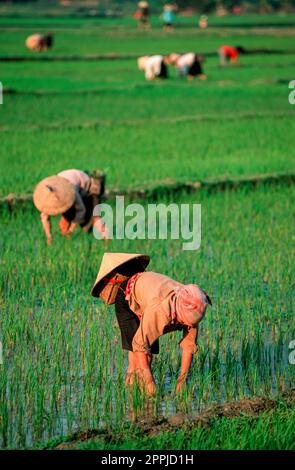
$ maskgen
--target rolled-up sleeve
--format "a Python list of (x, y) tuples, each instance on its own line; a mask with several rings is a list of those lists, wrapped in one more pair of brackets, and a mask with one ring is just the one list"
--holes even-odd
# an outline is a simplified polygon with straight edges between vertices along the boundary
[(183, 330), (183, 339), (179, 342), (179, 346), (184, 350), (191, 353), (191, 354), (195, 354), (197, 351), (197, 346), (198, 328), (194, 327), (184, 327)]
[(76, 191), (75, 204), (75, 217), (73, 221), (75, 223), (80, 224), (84, 222), (86, 211), (86, 209), (81, 196), (78, 190)]

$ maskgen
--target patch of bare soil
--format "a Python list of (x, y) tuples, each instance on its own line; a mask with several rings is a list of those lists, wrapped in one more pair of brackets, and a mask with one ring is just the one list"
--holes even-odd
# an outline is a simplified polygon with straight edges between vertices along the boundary
[[(279, 401), (267, 398), (253, 397), (229, 402), (222, 404), (213, 404), (198, 414), (197, 416), (193, 417), (184, 413), (178, 413), (167, 418), (151, 416), (144, 416), (138, 417), (135, 424), (139, 432), (151, 436), (155, 436), (163, 432), (172, 432), (182, 427), (191, 429), (197, 427), (209, 427), (212, 420), (224, 417), (230, 419), (241, 416), (257, 417), (263, 412), (272, 410), (277, 406)], [(110, 432), (101, 430), (87, 430), (87, 431), (76, 433), (72, 436), (70, 441), (64, 442), (57, 445), (55, 449), (62, 450), (75, 449), (77, 442), (83, 442), (98, 437), (106, 441), (110, 441), (114, 438)], [(286, 405), (291, 406), (295, 404), (295, 389), (294, 389), (283, 394), (280, 400), (284, 402)]]
[(88, 430), (81, 432), (76, 433), (71, 436), (71, 441), (63, 442), (59, 444), (54, 448), (57, 450), (69, 450), (75, 448), (78, 441), (83, 442), (92, 439), (96, 437), (99, 437), (104, 440), (109, 440), (111, 439), (111, 435), (107, 432), (101, 431), (102, 430), (97, 430), (93, 429), (95, 430)]

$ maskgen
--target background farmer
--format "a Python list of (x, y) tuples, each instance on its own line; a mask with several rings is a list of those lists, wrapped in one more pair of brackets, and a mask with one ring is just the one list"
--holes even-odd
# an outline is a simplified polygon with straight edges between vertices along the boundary
[(226, 45), (222, 45), (219, 49), (218, 52), (220, 60), (220, 65), (224, 66), (230, 63), (234, 65), (237, 63), (239, 55), (245, 52), (244, 48), (240, 46), (234, 47)]
[(198, 23), (200, 28), (202, 29), (206, 29), (208, 26), (208, 17), (205, 15), (201, 15), (200, 20), (199, 18), (199, 23)]
[(40, 52), (48, 50), (53, 44), (53, 37), (52, 33), (48, 33), (44, 35), (39, 34), (35, 34), (30, 36), (26, 39), (26, 44), (27, 48), (28, 48), (35, 52)]
[(60, 230), (62, 234), (68, 237), (72, 234), (78, 224), (86, 231), (89, 231), (92, 225), (103, 234), (103, 238), (107, 238), (106, 229), (99, 216), (93, 218), (93, 210), (95, 206), (104, 192), (104, 176), (91, 177), (85, 172), (75, 169), (61, 171), (58, 175), (48, 177), (43, 180), (36, 186), (33, 197), (34, 203), (37, 208), (41, 213), (42, 226), (46, 236), (48, 244), (52, 243), (50, 216), (55, 215), (62, 215), (59, 225)]
[(163, 8), (163, 12), (162, 14), (164, 30), (167, 31), (172, 31), (174, 27), (174, 25), (176, 14), (176, 8), (177, 8), (175, 4), (165, 4)]
[(170, 62), (170, 56), (154, 55), (152, 56), (145, 56), (138, 58), (137, 62), (139, 70), (144, 71), (146, 80), (152, 80), (158, 78), (164, 79), (168, 78), (168, 70), (167, 66)]
[(197, 77), (201, 80), (206, 79), (206, 75), (203, 72), (202, 68), (202, 64), (204, 60), (204, 57), (191, 52), (182, 55), (176, 54), (170, 54), (170, 62), (175, 65), (175, 66), (178, 71), (179, 76), (182, 77), (187, 76), (187, 78), (191, 80), (195, 77)]
[(121, 332), (123, 349), (129, 350), (129, 364), (126, 379), (126, 385), (132, 385), (135, 374), (148, 395), (153, 395), (157, 389), (151, 370), (152, 354), (157, 354), (159, 350), (158, 340), (160, 336), (170, 332), (183, 331), (183, 338), (180, 343), (182, 350), (181, 368), (177, 384), (177, 391), (180, 391), (186, 380), (191, 364), (193, 355), (197, 350), (196, 341), (197, 341), (198, 325), (205, 313), (207, 307), (211, 302), (209, 297), (199, 286), (192, 284), (184, 285), (164, 275), (153, 272), (143, 272), (150, 261), (148, 256), (137, 254), (111, 253), (105, 253), (91, 294), (96, 297), (100, 296), (107, 304), (115, 304), (116, 313)]
[(146, 1), (141, 1), (139, 2), (138, 3), (138, 8), (135, 14), (135, 16), (138, 20), (138, 26), (141, 28), (147, 29), (150, 27), (149, 18), (149, 3)]

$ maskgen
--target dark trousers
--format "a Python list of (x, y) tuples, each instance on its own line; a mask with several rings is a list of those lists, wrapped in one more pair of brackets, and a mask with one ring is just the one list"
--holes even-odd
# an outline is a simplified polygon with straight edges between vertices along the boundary
[[(135, 314), (130, 308), (128, 302), (125, 298), (125, 289), (128, 281), (124, 281), (120, 287), (116, 299), (115, 304), (115, 308), (117, 320), (120, 328), (122, 341), (122, 348), (128, 351), (132, 351), (132, 344), (133, 338), (135, 334), (138, 329), (140, 322), (139, 318)], [(152, 354), (159, 354), (159, 344), (158, 340), (152, 345), (151, 350)]]
[[(88, 225), (91, 221), (93, 214), (93, 210), (95, 206), (99, 203), (99, 199), (98, 196), (91, 194), (90, 194), (81, 195), (84, 204), (86, 209), (85, 218), (84, 222), (79, 225), (83, 228)], [(67, 211), (63, 214), (63, 217), (70, 223), (75, 219), (76, 211), (74, 206)], [(90, 229), (91, 231), (91, 226)]]

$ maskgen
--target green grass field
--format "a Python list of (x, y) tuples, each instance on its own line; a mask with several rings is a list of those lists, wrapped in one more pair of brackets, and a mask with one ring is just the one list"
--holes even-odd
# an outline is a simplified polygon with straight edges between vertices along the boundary
[[(46, 247), (37, 211), (30, 206), (12, 212), (3, 208), (0, 220), (0, 340), (3, 346), (3, 362), (0, 366), (0, 447), (23, 448), (88, 429), (99, 428), (126, 433), (118, 443), (103, 443), (99, 439), (80, 445), (84, 448), (146, 448), (179, 449), (228, 448), (294, 448), (294, 440), (289, 432), (294, 426), (294, 405), (288, 412), (283, 408), (261, 416), (253, 423), (249, 417), (213, 422), (208, 431), (195, 430), (189, 439), (185, 430), (144, 442), (128, 431), (130, 406), (124, 387), (126, 358), (121, 349), (119, 331), (113, 311), (89, 295), (104, 251), (146, 252), (151, 255), (151, 269), (168, 274), (182, 282), (196, 282), (205, 288), (213, 299), (213, 305), (200, 325), (199, 348), (183, 398), (176, 397), (174, 391), (180, 360), (177, 335), (160, 338), (161, 353), (153, 365), (158, 390), (154, 406), (158, 416), (184, 412), (192, 416), (214, 402), (220, 403), (252, 396), (275, 397), (294, 386), (294, 366), (288, 363), (288, 345), (295, 337), (294, 310), (294, 187), (280, 185), (216, 193), (180, 194), (160, 202), (202, 203), (202, 245), (197, 252), (182, 251), (180, 241), (113, 240), (105, 243), (77, 232), (69, 241), (60, 237), (54, 224), (54, 245)], [(16, 56), (37, 57), (23, 47), (26, 36), (35, 31), (54, 31), (57, 43), (45, 56), (54, 57), (80, 56), (80, 60), (0, 62), (0, 79), (6, 92), (0, 110), (1, 145), (0, 150), (0, 195), (31, 193), (39, 179), (67, 168), (100, 169), (106, 171), (108, 187), (131, 188), (169, 178), (184, 181), (295, 171), (295, 152), (293, 143), (295, 107), (288, 103), (289, 82), (295, 78), (294, 15), (209, 19), (210, 28), (203, 33), (193, 26), (191, 18), (181, 20), (178, 28), (171, 34), (163, 33), (157, 17), (151, 32), (138, 32), (133, 19), (101, 20), (43, 16), (41, 12), (24, 9), (20, 17), (10, 15), (6, 7), (0, 20), (0, 57)], [(193, 50), (213, 53), (221, 43), (240, 44), (250, 49), (261, 48), (284, 50), (286, 54), (248, 55), (241, 57), (238, 67), (219, 68), (217, 56), (210, 56), (205, 63), (206, 82), (180, 80), (172, 69), (169, 81), (148, 83), (136, 68), (136, 56), (151, 53)], [(123, 56), (116, 60), (82, 61), (86, 54), (105, 55), (111, 53)], [(135, 389), (131, 404), (137, 412), (143, 405), (144, 398)]]

